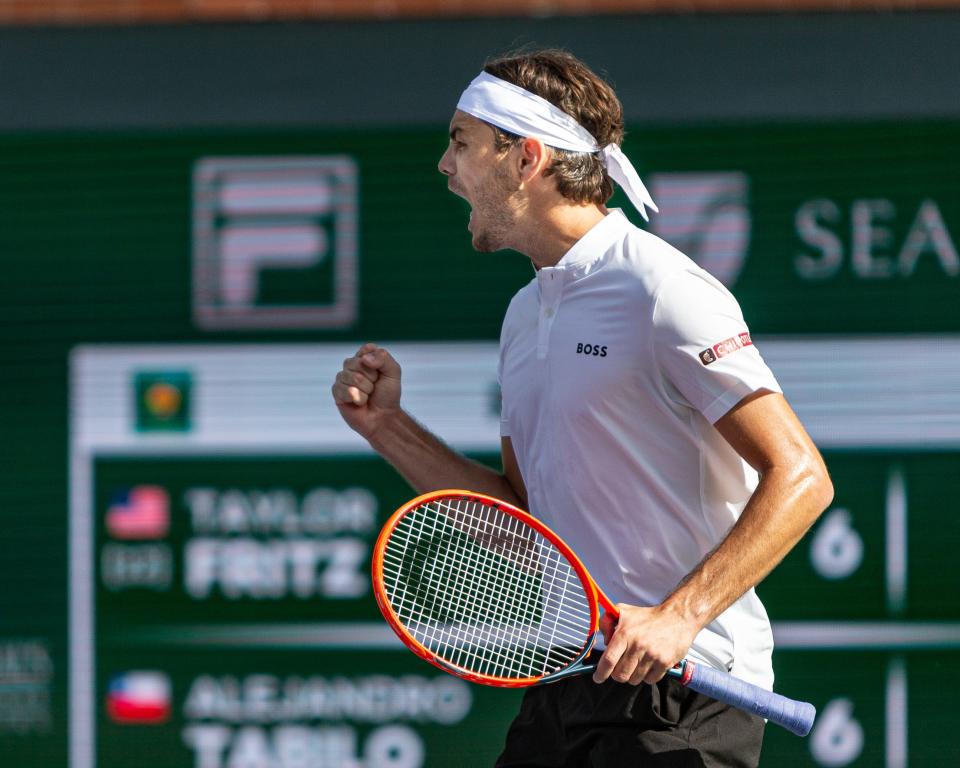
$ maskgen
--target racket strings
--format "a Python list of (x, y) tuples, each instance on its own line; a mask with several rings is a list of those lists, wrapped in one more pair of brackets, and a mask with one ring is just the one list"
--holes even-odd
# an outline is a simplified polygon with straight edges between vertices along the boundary
[[(517, 651), (526, 652), (528, 672), (537, 672), (539, 663), (547, 672), (552, 664), (552, 654), (546, 654), (531, 641), (533, 627), (527, 624), (508, 623), (502, 620), (512, 609), (509, 590), (503, 592), (501, 583), (494, 583), (495, 590), (481, 600), (471, 592), (467, 596), (466, 603), (472, 613), (476, 613), (477, 608), (488, 613), (492, 610), (495, 615), (486, 617), (485, 623), (468, 623), (461, 621), (449, 627), (435, 622), (431, 625), (422, 623), (425, 612), (422, 605), (413, 615), (420, 623), (410, 627), (423, 643), (442, 658), (483, 673), (498, 674), (507, 666), (517, 669), (523, 669), (518, 665)], [(456, 571), (447, 571), (447, 580), (457, 580), (456, 575), (464, 569), (481, 563), (460, 560)], [(436, 563), (446, 567), (459, 561), (448, 552)], [(435, 584), (442, 580), (437, 578), (438, 571), (434, 568), (425, 571), (427, 578)], [(456, 606), (447, 596), (439, 604), (442, 611)], [(514, 580), (514, 587), (524, 583)], [(470, 620), (470, 616), (453, 617)], [(504, 644), (511, 646), (504, 652)], [(520, 587), (529, 593), (530, 588)]]
[[(483, 557), (479, 562), (476, 557), (469, 560), (462, 560), (458, 562), (450, 557), (451, 550), (447, 549), (441, 559), (430, 561), (434, 568), (438, 562), (449, 568), (453, 566), (456, 570), (446, 573), (447, 576), (459, 577), (473, 569), (489, 565), (489, 557)], [(487, 602), (479, 607), (489, 610), (493, 606), (504, 605), (503, 598), (512, 596), (510, 591), (493, 590), (486, 596)], [(539, 583), (544, 576), (549, 580), (543, 583), (547, 587), (543, 591), (548, 598), (551, 592), (549, 579), (555, 579), (557, 574), (556, 568), (549, 568), (543, 573), (537, 573), (536, 578)], [(518, 588), (527, 600), (533, 593), (530, 589), (529, 579), (525, 581), (514, 579), (513, 587)], [(466, 593), (466, 605), (477, 606), (477, 601), (472, 593)], [(578, 613), (578, 618), (589, 621), (589, 612), (588, 608)], [(452, 605), (447, 598), (441, 598), (440, 607), (445, 609), (448, 604)], [(537, 565), (526, 556), (527, 573), (536, 573), (528, 569), (530, 565)], [(564, 623), (562, 614), (560, 614), (561, 621), (555, 626), (555, 630), (561, 629)], [(513, 518), (509, 518), (510, 524), (524, 526), (520, 522)], [(575, 575), (572, 569), (567, 568), (565, 574), (568, 578)], [(456, 582), (462, 582), (462, 578), (448, 578), (447, 581)], [(511, 609), (508, 604), (504, 610), (509, 613)], [(578, 634), (574, 635), (579, 643), (579, 626)], [(560, 562), (566, 565), (565, 561), (561, 558)], [(427, 576), (432, 575), (429, 570)], [(421, 606), (421, 613), (425, 612)], [(490, 600), (492, 594), (494, 599)], [(549, 600), (546, 605), (549, 607)], [(435, 526), (432, 531), (436, 531)]]
[(564, 555), (537, 531), (493, 505), (470, 499), (438, 499), (411, 510), (396, 526), (384, 548), (384, 586), (394, 612), (409, 633), (437, 657), (475, 673), (504, 678), (538, 677), (559, 670), (576, 659), (586, 644), (592, 628), (590, 602), (579, 577)]

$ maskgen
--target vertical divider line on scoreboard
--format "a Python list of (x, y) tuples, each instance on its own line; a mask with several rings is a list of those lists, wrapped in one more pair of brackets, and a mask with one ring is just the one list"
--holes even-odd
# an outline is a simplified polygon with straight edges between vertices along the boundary
[(907, 676), (905, 663), (902, 656), (892, 656), (888, 663), (885, 707), (886, 731), (885, 736), (886, 768), (908, 768), (907, 684)]
[(902, 466), (894, 465), (889, 471), (886, 490), (886, 568), (887, 608), (892, 617), (902, 616), (906, 607), (907, 573), (907, 520), (908, 514), (905, 476)]
[(94, 590), (93, 569), (92, 463), (92, 458), (87, 450), (75, 447), (71, 459), (71, 495), (69, 527), (69, 566), (70, 580), (69, 619), (70, 635), (68, 707), (69, 711), (68, 727), (69, 759), (70, 768), (93, 768), (95, 731), (93, 721), (96, 704), (94, 700), (93, 613)]

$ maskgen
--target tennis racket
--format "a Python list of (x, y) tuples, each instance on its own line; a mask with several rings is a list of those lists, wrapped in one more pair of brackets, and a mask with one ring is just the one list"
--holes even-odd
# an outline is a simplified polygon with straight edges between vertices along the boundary
[[(375, 545), (372, 563), (374, 594), (387, 623), (413, 652), (440, 669), (470, 681), (500, 687), (521, 687), (547, 683), (572, 675), (592, 672), (595, 666), (584, 663), (598, 636), (600, 608), (618, 619), (618, 610), (597, 586), (573, 551), (552, 531), (525, 511), (491, 497), (462, 490), (442, 490), (419, 496), (398, 509), (386, 523)], [(810, 730), (816, 714), (813, 705), (784, 697), (687, 658), (669, 671), (681, 684), (720, 701), (762, 717), (804, 737)]]

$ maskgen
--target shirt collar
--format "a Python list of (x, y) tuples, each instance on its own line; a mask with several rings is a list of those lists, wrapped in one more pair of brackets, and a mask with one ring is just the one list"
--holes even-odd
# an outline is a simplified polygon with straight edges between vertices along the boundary
[(620, 209), (610, 209), (609, 213), (582, 236), (564, 255), (554, 266), (541, 268), (538, 273), (542, 274), (557, 271), (566, 273), (570, 277), (577, 277), (588, 271), (587, 267), (600, 259), (614, 242), (625, 232), (630, 223)]

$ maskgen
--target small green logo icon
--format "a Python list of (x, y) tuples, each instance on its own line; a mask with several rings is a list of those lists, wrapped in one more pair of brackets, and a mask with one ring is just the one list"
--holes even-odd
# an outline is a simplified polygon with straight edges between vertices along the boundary
[(171, 431), (183, 432), (191, 430), (191, 401), (192, 375), (186, 371), (155, 371), (135, 373), (134, 384), (136, 400), (136, 430), (142, 432)]

